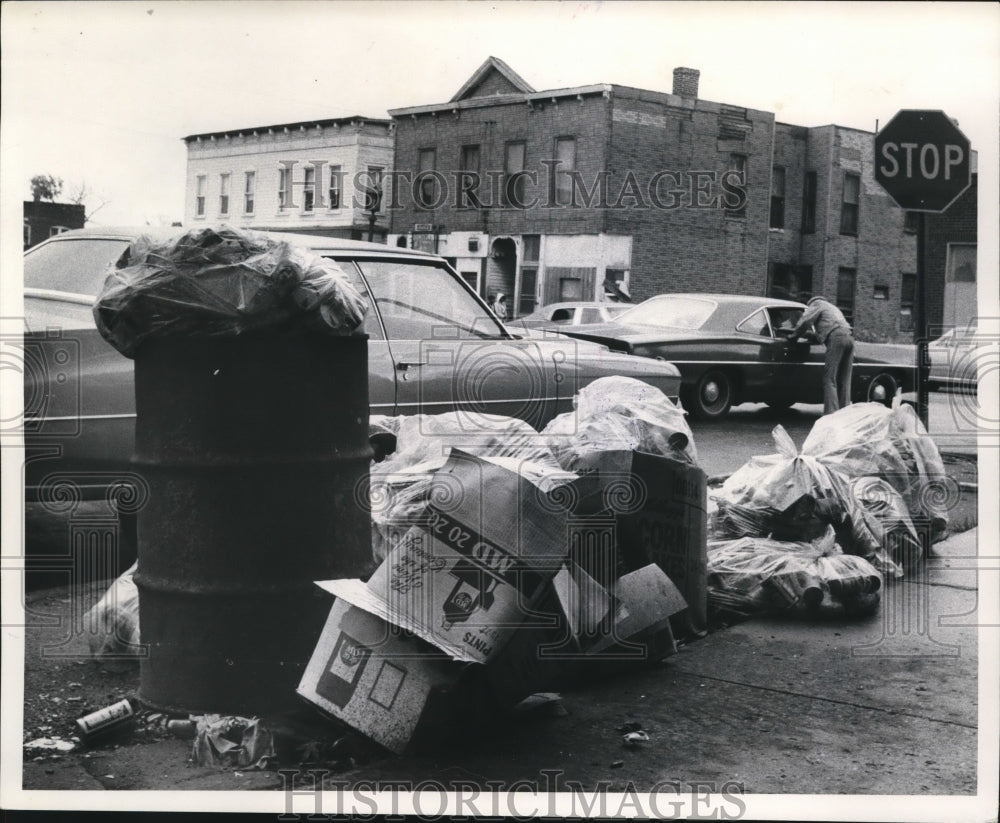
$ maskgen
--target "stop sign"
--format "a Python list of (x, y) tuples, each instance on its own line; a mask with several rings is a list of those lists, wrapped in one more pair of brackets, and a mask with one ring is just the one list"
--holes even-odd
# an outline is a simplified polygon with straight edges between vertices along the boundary
[(875, 137), (875, 178), (902, 209), (915, 211), (942, 212), (969, 187), (971, 180), (970, 142), (946, 114), (939, 110), (900, 110)]

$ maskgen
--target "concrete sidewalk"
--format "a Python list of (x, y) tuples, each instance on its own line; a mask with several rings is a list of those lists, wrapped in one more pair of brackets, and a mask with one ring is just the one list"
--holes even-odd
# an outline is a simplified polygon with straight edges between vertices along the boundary
[[(628, 784), (647, 792), (659, 781), (735, 783), (748, 793), (971, 795), (977, 791), (977, 529), (973, 529), (938, 543), (923, 575), (885, 588), (879, 612), (869, 618), (811, 623), (787, 619), (756, 619), (716, 632), (683, 648), (678, 654), (653, 667), (579, 685), (563, 692), (564, 713), (540, 710), (507, 718), (486, 733), (472, 728), (434, 754), (394, 758), (363, 748), (356, 753), (356, 767), (330, 775), (336, 781), (436, 780), (510, 784), (523, 779), (543, 791), (565, 790), (566, 781), (620, 791)], [(71, 633), (74, 612), (85, 606), (58, 589), (37, 593), (28, 603), (33, 625), (27, 632), (24, 740), (47, 735), (70, 737), (73, 717), (136, 692), (139, 674), (136, 664), (102, 664), (88, 659), (85, 640)], [(191, 743), (142, 727), (132, 739), (117, 746), (53, 756), (25, 754), (24, 789), (233, 790), (285, 788), (286, 779), (275, 772), (243, 772), (195, 767), (187, 761)], [(638, 723), (652, 738), (643, 748), (623, 748), (621, 727)], [(96, 584), (87, 596), (92, 603), (104, 590)], [(42, 647), (59, 649), (59, 655), (41, 654)]]

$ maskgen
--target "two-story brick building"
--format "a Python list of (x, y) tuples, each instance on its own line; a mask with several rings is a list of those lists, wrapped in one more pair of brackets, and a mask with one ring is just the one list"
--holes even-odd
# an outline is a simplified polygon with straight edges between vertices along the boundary
[(391, 121), (357, 116), (247, 128), (185, 136), (188, 155), (185, 201), (185, 224), (192, 227), (200, 222), (225, 222), (239, 227), (361, 239), (385, 240), (389, 220), (382, 202), (371, 197), (370, 192), (384, 189), (383, 176), (392, 163), (393, 142)]
[(598, 299), (617, 282), (637, 300), (668, 291), (724, 292), (794, 297), (822, 292), (836, 301), (854, 321), (859, 337), (874, 340), (911, 340), (916, 250), (915, 221), (895, 205), (873, 179), (874, 133), (832, 125), (810, 128), (776, 122), (773, 113), (699, 99), (697, 70), (675, 68), (671, 93), (606, 84), (537, 92), (500, 59), (489, 58), (448, 102), (390, 110), (396, 135), (390, 244), (411, 245), (444, 254), (485, 298), (504, 291), (518, 315), (562, 299)]

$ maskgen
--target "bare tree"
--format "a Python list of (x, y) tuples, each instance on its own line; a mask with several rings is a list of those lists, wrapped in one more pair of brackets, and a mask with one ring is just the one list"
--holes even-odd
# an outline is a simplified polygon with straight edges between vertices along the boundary
[(87, 222), (102, 208), (107, 205), (107, 201), (102, 199), (99, 205), (94, 208), (90, 208), (87, 201), (94, 197), (95, 193), (91, 187), (84, 181), (74, 187), (69, 197), (70, 202), (77, 205), (84, 205), (86, 208), (85, 222)]

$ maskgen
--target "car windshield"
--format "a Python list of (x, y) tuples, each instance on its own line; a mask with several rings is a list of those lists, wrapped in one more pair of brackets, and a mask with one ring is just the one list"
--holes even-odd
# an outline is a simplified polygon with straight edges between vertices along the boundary
[(712, 300), (671, 295), (662, 295), (650, 299), (622, 313), (613, 319), (615, 323), (649, 325), (685, 329), (698, 329), (706, 322), (717, 306)]
[(499, 323), (489, 314), (447, 269), (433, 264), (417, 264), (400, 261), (360, 261), (359, 265), (374, 297), (389, 339), (412, 340), (429, 340), (437, 338), (481, 338), (508, 337)]
[(118, 259), (130, 243), (127, 239), (79, 238), (45, 243), (26, 252), (23, 259), (24, 271), (24, 287), (49, 290), (92, 296), (99, 295), (109, 269)]

